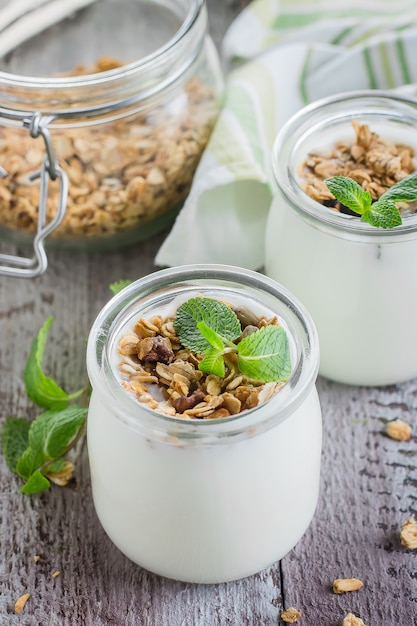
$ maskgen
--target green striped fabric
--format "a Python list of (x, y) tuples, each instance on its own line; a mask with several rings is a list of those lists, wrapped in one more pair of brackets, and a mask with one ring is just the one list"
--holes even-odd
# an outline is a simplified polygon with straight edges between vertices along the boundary
[(417, 0), (253, 0), (230, 27), (223, 41), (222, 51), (228, 72), (225, 105), (196, 173), (190, 194), (172, 230), (159, 251), (155, 261), (159, 265), (175, 265), (187, 263), (228, 263), (258, 270), (263, 264), (263, 233), (269, 206), (274, 190), (270, 159), (272, 145), (277, 133), (287, 119), (304, 105), (319, 98), (346, 91), (365, 89), (401, 89), (412, 95), (417, 95)]

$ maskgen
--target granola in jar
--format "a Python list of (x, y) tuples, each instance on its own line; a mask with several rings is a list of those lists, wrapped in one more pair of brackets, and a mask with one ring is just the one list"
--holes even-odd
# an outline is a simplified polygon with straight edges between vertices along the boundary
[[(286, 382), (259, 382), (239, 373), (236, 354), (232, 353), (225, 355), (225, 376), (221, 377), (214, 374), (201, 371), (198, 366), (203, 357), (182, 345), (175, 328), (173, 316), (154, 316), (149, 319), (142, 318), (138, 319), (132, 331), (123, 334), (119, 341), (118, 350), (120, 358), (119, 367), (122, 387), (140, 402), (161, 413), (174, 417), (201, 419), (225, 418), (253, 408), (265, 402), (280, 390)], [(255, 316), (245, 309), (231, 308), (237, 315), (242, 327), (242, 338), (257, 330), (271, 325), (280, 326), (277, 316), (268, 319), (263, 316)]]
[[(337, 176), (343, 176), (351, 178), (359, 184), (363, 190), (369, 192), (373, 200), (377, 200), (391, 187), (411, 174), (416, 171), (415, 151), (411, 146), (386, 140), (371, 130), (369, 126), (353, 119), (352, 123), (355, 133), (355, 141), (351, 143), (344, 141), (338, 141), (332, 148), (327, 151), (310, 152), (300, 167), (299, 173), (304, 191), (312, 198), (318, 202), (339, 212), (355, 215), (349, 209), (336, 200), (325, 183), (325, 179)], [(417, 203), (398, 203), (398, 207), (403, 216), (415, 213), (417, 209)]]

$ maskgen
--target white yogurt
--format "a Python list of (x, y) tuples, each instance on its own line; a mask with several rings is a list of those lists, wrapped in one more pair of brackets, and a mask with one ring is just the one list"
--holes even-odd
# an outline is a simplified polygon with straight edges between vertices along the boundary
[(279, 188), (272, 205), (266, 234), (266, 273), (290, 289), (307, 307), (317, 327), (320, 343), (320, 373), (328, 378), (345, 383), (361, 385), (382, 385), (402, 382), (417, 376), (417, 216), (404, 218), (402, 226), (386, 231), (369, 226), (358, 218), (339, 214), (316, 203), (298, 187), (296, 173), (301, 163), (314, 146), (331, 146), (350, 132), (352, 118), (365, 123), (382, 137), (417, 147), (417, 113), (415, 107), (399, 97), (376, 92), (339, 96), (309, 106), (288, 122), (277, 138), (274, 149), (274, 170)]
[[(321, 412), (314, 384), (318, 367), (318, 346), (314, 327), (308, 314), (299, 303), (272, 281), (253, 272), (219, 266), (195, 266), (161, 271), (139, 281), (114, 298), (98, 317), (91, 331), (88, 348), (88, 367), (93, 389), (88, 418), (88, 444), (94, 502), (98, 516), (109, 537), (130, 559), (149, 570), (168, 577), (189, 582), (214, 583), (237, 579), (253, 574), (280, 559), (297, 543), (311, 522), (318, 498), (321, 448)], [(150, 410), (133, 399), (121, 389), (112, 365), (112, 355), (120, 330), (138, 316), (139, 310), (157, 313), (158, 303), (163, 306), (185, 289), (190, 297), (199, 292), (210, 298), (219, 293), (229, 302), (265, 307), (276, 312), (287, 328), (292, 351), (293, 375), (281, 391), (269, 401), (249, 412), (221, 420), (189, 420), (167, 417)]]

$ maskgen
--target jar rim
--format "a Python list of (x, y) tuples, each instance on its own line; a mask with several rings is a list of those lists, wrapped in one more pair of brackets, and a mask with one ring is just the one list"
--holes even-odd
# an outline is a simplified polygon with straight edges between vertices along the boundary
[[(158, 429), (167, 428), (179, 437), (201, 439), (215, 435), (227, 438), (245, 433), (255, 425), (261, 430), (261, 426), (273, 425), (289, 417), (305, 398), (316, 381), (319, 364), (319, 349), (317, 332), (310, 314), (292, 293), (275, 281), (257, 272), (233, 266), (197, 264), (159, 270), (132, 283), (109, 301), (98, 315), (90, 331), (87, 346), (87, 367), (92, 387), (108, 402), (118, 400), (117, 415), (137, 428)], [(218, 280), (226, 285), (233, 284), (263, 293), (281, 303), (296, 322), (289, 323), (291, 332), (296, 332), (295, 323), (299, 332), (304, 332), (304, 345), (290, 377), (282, 389), (269, 400), (253, 409), (223, 418), (200, 420), (169, 416), (147, 407), (128, 395), (121, 387), (110, 365), (107, 347), (110, 339), (122, 324), (123, 314), (139, 293), (151, 294), (157, 289), (166, 289), (173, 285), (194, 280), (196, 284), (205, 280), (208, 286)], [(140, 420), (127, 417), (141, 410)], [(265, 414), (263, 419), (257, 419), (253, 416), (262, 412)]]
[(12, 88), (17, 87), (33, 89), (40, 88), (57, 90), (61, 89), (103, 86), (125, 79), (140, 72), (144, 72), (162, 57), (166, 56), (169, 52), (173, 53), (178, 47), (184, 36), (195, 24), (205, 4), (205, 0), (190, 0), (191, 4), (186, 16), (181, 25), (172, 37), (163, 45), (141, 58), (116, 68), (90, 74), (71, 76), (40, 76), (22, 75), (0, 71), (0, 84)]
[(357, 116), (357, 110), (361, 115), (378, 113), (377, 106), (391, 105), (392, 109), (381, 109), (381, 113), (395, 113), (398, 106), (398, 118), (404, 121), (408, 120), (414, 124), (417, 132), (417, 99), (410, 96), (385, 90), (354, 90), (319, 99), (305, 106), (286, 122), (276, 136), (272, 151), (272, 168), (275, 179), (281, 191), (289, 201), (292, 208), (308, 220), (346, 236), (368, 237), (374, 242), (378, 240), (387, 241), (414, 235), (417, 231), (417, 213), (403, 218), (401, 225), (388, 229), (375, 228), (358, 217), (336, 212), (313, 199), (300, 187), (289, 165), (289, 157), (298, 141), (301, 145), (303, 129), (310, 131), (316, 118), (328, 110), (329, 118), (351, 120)]

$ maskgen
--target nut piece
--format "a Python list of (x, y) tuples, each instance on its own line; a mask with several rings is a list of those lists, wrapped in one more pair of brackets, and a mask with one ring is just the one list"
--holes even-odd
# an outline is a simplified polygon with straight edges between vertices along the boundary
[(402, 525), (400, 535), (401, 544), (406, 547), (410, 549), (417, 549), (417, 523), (414, 518), (408, 518)]
[(366, 626), (362, 620), (351, 613), (350, 613), (348, 614), (347, 614), (343, 621), (342, 626)]
[(159, 335), (152, 337), (146, 337), (138, 342), (137, 349), (138, 358), (145, 363), (155, 363), (159, 362), (167, 364), (174, 358), (174, 353), (172, 350), (170, 340)]
[(349, 578), (347, 579), (335, 579), (333, 583), (333, 590), (335, 594), (340, 594), (351, 591), (355, 591), (359, 589), (363, 586), (363, 582), (361, 580), (354, 578)]
[(297, 622), (301, 615), (300, 611), (293, 607), (290, 607), (281, 613), (281, 620), (287, 623), (293, 623)]
[(15, 614), (21, 614), (30, 596), (29, 592), (19, 597), (15, 604), (14, 611), (15, 609)]
[(183, 413), (187, 410), (194, 408), (198, 404), (203, 401), (205, 397), (205, 393), (201, 389), (197, 389), (189, 396), (181, 396), (173, 400), (173, 406), (178, 413)]
[(406, 422), (398, 418), (387, 423), (385, 429), (386, 434), (391, 438), (400, 441), (408, 441), (411, 439), (412, 433), (410, 425)]

